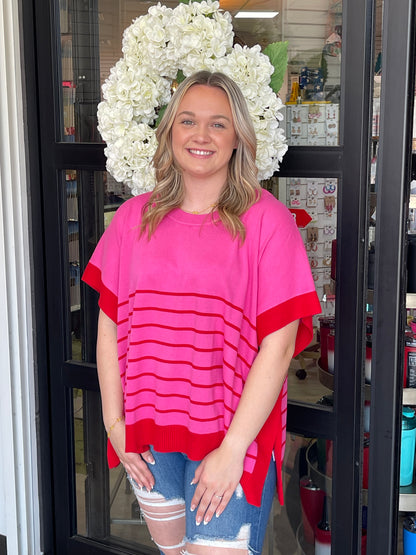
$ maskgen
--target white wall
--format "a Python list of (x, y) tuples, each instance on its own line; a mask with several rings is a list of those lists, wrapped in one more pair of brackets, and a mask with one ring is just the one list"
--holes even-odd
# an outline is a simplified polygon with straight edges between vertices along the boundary
[(33, 354), (27, 200), (27, 184), (24, 152), (25, 138), (23, 120), (23, 101), (19, 39), (19, 17), (16, 0), (0, 0), (0, 73), (1, 77), (0, 96), (0, 451), (0, 534), (7, 537), (7, 550), (9, 555), (31, 555), (40, 553), (39, 503), (37, 485), (37, 467)]

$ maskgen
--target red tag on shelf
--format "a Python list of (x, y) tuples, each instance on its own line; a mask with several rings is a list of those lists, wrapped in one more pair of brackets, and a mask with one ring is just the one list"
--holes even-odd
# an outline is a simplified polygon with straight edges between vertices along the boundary
[(303, 228), (311, 222), (312, 220), (311, 216), (308, 214), (306, 210), (302, 209), (297, 209), (289, 208), (290, 211), (293, 215), (295, 219), (296, 223), (299, 228)]

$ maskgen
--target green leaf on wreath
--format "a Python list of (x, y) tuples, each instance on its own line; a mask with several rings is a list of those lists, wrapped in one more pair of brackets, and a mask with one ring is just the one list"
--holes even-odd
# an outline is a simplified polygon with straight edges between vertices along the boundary
[(269, 57), (270, 61), (274, 68), (274, 72), (271, 77), (270, 87), (277, 94), (281, 88), (287, 68), (288, 58), (287, 52), (288, 46), (288, 41), (281, 42), (270, 43), (262, 52)]
[(163, 105), (165, 106), (161, 106), (158, 111), (158, 116), (155, 122), (154, 126), (155, 130), (158, 126), (162, 118), (167, 107), (167, 105)]
[(178, 70), (175, 81), (179, 84), (183, 81), (185, 80), (185, 76), (182, 71), (183, 70)]

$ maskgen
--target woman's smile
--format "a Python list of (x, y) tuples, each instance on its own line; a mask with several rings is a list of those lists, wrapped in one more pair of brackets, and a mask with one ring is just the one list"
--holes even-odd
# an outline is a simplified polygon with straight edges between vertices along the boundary
[(199, 156), (209, 156), (213, 154), (213, 151), (200, 150), (192, 149), (188, 149), (189, 152), (194, 155)]

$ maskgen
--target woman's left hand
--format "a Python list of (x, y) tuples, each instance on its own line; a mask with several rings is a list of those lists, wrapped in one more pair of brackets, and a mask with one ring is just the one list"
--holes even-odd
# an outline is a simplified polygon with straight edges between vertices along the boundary
[(203, 521), (205, 525), (211, 520), (214, 514), (218, 517), (224, 510), (231, 498), (241, 478), (243, 471), (243, 467), (244, 455), (238, 455), (223, 443), (220, 447), (216, 449), (207, 455), (196, 469), (192, 484), (197, 484), (191, 503), (191, 510), (197, 509), (196, 518), (197, 526)]

